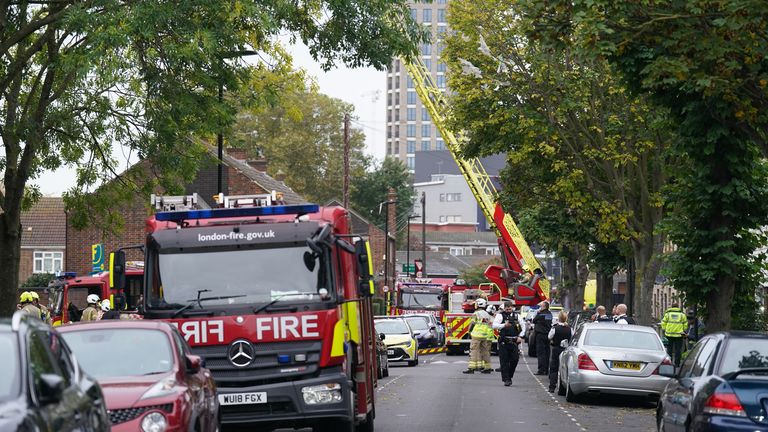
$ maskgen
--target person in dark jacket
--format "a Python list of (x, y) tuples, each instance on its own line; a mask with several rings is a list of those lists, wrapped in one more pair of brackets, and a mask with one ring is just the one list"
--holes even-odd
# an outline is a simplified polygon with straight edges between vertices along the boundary
[(596, 315), (597, 315), (595, 322), (614, 322), (613, 318), (609, 316), (607, 316), (606, 312), (606, 308), (603, 306), (599, 306), (597, 307), (597, 311)]
[(106, 299), (101, 302), (101, 309), (100, 320), (115, 319), (120, 319), (120, 315), (118, 311), (112, 310), (111, 305), (109, 299)]
[(553, 317), (549, 307), (549, 302), (544, 301), (539, 304), (540, 308), (533, 319), (532, 322), (534, 326), (534, 334), (538, 364), (538, 369), (536, 375), (548, 375), (550, 350), (549, 340), (547, 336), (552, 326)]
[(562, 310), (558, 316), (557, 320), (549, 331), (548, 336), (551, 346), (551, 355), (549, 365), (549, 391), (551, 394), (555, 390), (558, 378), (559, 366), (559, 356), (565, 350), (561, 345), (562, 341), (570, 341), (572, 336), (572, 330), (567, 323), (567, 314)]
[(519, 346), (522, 341), (525, 325), (523, 318), (514, 311), (514, 304), (510, 301), (505, 301), (503, 310), (496, 315), (492, 324), (492, 328), (499, 331), (498, 344), (499, 358), (500, 360), (502, 380), (505, 386), (511, 386), (514, 375), (519, 359)]

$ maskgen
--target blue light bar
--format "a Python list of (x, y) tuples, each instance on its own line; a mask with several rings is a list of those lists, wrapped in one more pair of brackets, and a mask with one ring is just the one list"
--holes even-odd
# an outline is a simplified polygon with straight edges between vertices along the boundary
[(286, 354), (279, 354), (278, 357), (278, 361), (281, 365), (282, 364), (290, 363), (291, 359), (291, 356)]
[(241, 217), (262, 216), (315, 213), (319, 211), (319, 206), (315, 204), (305, 204), (301, 205), (292, 205), (261, 207), (226, 208), (195, 210), (162, 212), (155, 213), (155, 219), (159, 221), (172, 221), (177, 222), (185, 220)]
[(67, 279), (74, 278), (77, 276), (76, 272), (64, 272), (60, 271), (55, 273), (55, 277), (61, 279)]

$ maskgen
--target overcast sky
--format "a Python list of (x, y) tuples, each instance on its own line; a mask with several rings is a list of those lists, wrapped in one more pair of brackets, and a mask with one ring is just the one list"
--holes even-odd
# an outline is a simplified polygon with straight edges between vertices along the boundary
[[(294, 56), (294, 65), (298, 68), (303, 68), (318, 82), (320, 92), (353, 104), (355, 108), (354, 116), (359, 119), (351, 125), (362, 130), (366, 136), (366, 152), (380, 160), (385, 156), (385, 148), (386, 72), (368, 68), (351, 69), (343, 67), (332, 70), (328, 72), (323, 72), (318, 63), (313, 60), (305, 45), (295, 45), (291, 50)], [(61, 169), (53, 172), (47, 172), (34, 182), (40, 186), (41, 192), (45, 195), (60, 195), (74, 185), (75, 179), (74, 169)], [(341, 128), (343, 119), (338, 119)]]

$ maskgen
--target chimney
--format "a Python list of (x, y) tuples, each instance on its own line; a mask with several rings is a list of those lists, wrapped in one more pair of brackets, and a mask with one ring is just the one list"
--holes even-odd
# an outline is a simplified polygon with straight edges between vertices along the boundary
[(248, 160), (247, 163), (253, 168), (261, 172), (265, 172), (267, 171), (268, 161), (263, 158), (259, 158), (261, 159), (252, 160)]
[(246, 160), (247, 158), (246, 150), (242, 149), (231, 148), (227, 148), (226, 151), (227, 154), (232, 157), (239, 160)]

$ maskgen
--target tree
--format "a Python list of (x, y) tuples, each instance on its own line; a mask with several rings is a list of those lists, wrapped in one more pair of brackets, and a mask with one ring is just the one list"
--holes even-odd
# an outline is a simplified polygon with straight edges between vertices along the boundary
[[(275, 106), (269, 107), (260, 106), (258, 110), (242, 110), (228, 142), (240, 148), (247, 148), (252, 156), (264, 156), (268, 161), (268, 172), (273, 175), (279, 172), (285, 173), (285, 183), (312, 202), (325, 203), (332, 199), (342, 197), (343, 185), (343, 160), (344, 142), (343, 121), (344, 115), (352, 113), (354, 109), (353, 105), (304, 87), (284, 92)], [(352, 179), (362, 177), (370, 161), (364, 153), (365, 137), (361, 130), (351, 127), (349, 135), (350, 151), (350, 175)]]
[(456, 278), (465, 280), (468, 285), (476, 285), (482, 283), (487, 283), (488, 281), (484, 273), (488, 266), (495, 265), (499, 266), (503, 264), (500, 257), (494, 257), (482, 262), (471, 266), (461, 270)]
[(539, 22), (530, 32), (551, 46), (561, 46), (565, 37), (584, 55), (607, 60), (621, 72), (634, 94), (650, 94), (655, 105), (669, 111), (681, 139), (673, 141), (672, 151), (680, 161), (668, 197), (670, 216), (664, 227), (676, 249), (670, 261), (669, 274), (674, 286), (686, 294), (687, 303), (703, 305), (706, 312), (708, 329), (713, 331), (730, 329), (733, 313), (741, 307), (734, 299), (753, 300), (757, 281), (765, 264), (765, 254), (755, 252), (766, 240), (762, 227), (768, 217), (768, 170), (764, 159), (767, 154), (768, 106), (768, 45), (764, 43), (768, 32), (768, 4), (758, 0), (659, 2), (637, 2), (630, 0), (597, 0), (551, 1), (538, 0), (530, 2), (519, 2), (530, 19)]
[(450, 84), (456, 95), (452, 99), (454, 127), (464, 126), (467, 138), (466, 153), (473, 154), (507, 152), (509, 165), (513, 167), (519, 183), (529, 185), (533, 176), (543, 184), (538, 195), (565, 205), (577, 222), (587, 224), (595, 241), (606, 244), (621, 242), (631, 246), (641, 288), (633, 302), (635, 311), (644, 323), (650, 320), (652, 288), (661, 266), (663, 235), (656, 229), (663, 216), (661, 190), (666, 183), (667, 147), (676, 138), (671, 132), (663, 110), (653, 109), (643, 97), (629, 94), (607, 62), (582, 55), (565, 44), (557, 49), (542, 44), (528, 33), (536, 21), (509, 11), (508, 2), (500, 0), (451, 3), (450, 22), (457, 35), (448, 38), (445, 54), (451, 71)]
[(3, 150), (0, 162), (3, 179), (0, 202), (0, 317), (12, 314), (18, 281), (22, 202), (31, 202), (38, 193), (28, 182), (42, 172), (64, 166), (77, 167), (78, 181), (68, 197), (68, 206), (83, 203), (82, 196), (92, 185), (116, 178), (117, 161), (113, 155), (122, 148), (137, 158), (151, 158), (157, 178), (141, 178), (140, 185), (123, 178), (125, 188), (146, 193), (159, 183), (168, 191), (192, 177), (205, 148), (190, 143), (189, 136), (208, 138), (232, 122), (235, 112), (228, 101), (219, 102), (218, 89), (221, 84), (233, 92), (250, 76), (249, 68), (236, 56), (252, 52), (259, 53), (263, 67), (281, 63), (286, 56), (275, 40), (285, 32), (305, 42), (313, 55), (328, 69), (339, 61), (351, 66), (371, 65), (383, 70), (394, 55), (415, 53), (415, 43), (424, 39), (424, 31), (409, 17), (405, 0), (364, 0), (297, 2), (279, 0), (268, 3), (252, 0), (182, 2), (163, 0), (124, 1), (120, 0), (61, 0), (53, 2), (3, 2), (0, 6), (0, 128)]
[[(380, 205), (387, 201), (388, 188), (394, 188), (397, 200), (396, 209), (396, 222), (405, 221), (412, 211), (415, 193), (410, 184), (410, 176), (407, 168), (401, 161), (387, 156), (381, 164), (376, 166), (352, 183), (350, 198), (351, 207), (381, 229), (385, 228), (386, 218), (385, 205)], [(389, 226), (391, 232), (396, 232), (396, 226)]]

